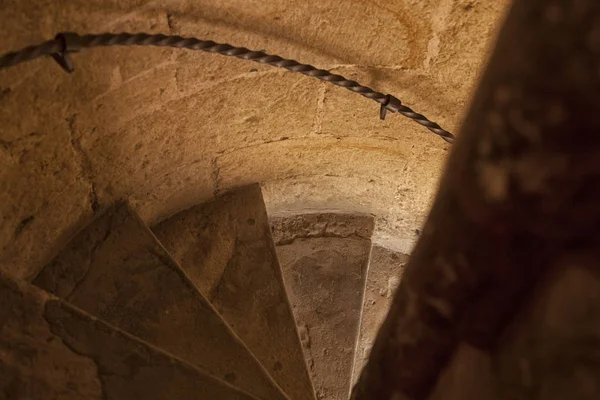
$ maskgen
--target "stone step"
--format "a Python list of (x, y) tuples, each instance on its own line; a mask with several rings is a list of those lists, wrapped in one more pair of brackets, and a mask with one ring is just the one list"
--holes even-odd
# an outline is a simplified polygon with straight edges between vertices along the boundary
[(0, 399), (34, 399), (38, 400), (75, 399), (103, 400), (108, 399), (134, 400), (184, 399), (256, 400), (256, 398), (134, 337), (111, 326), (27, 283), (14, 280), (0, 272)]
[(290, 305), (285, 289), (259, 184), (251, 185), (222, 195), (213, 201), (181, 212), (154, 227), (154, 233), (187, 273), (190, 278), (244, 342), (289, 397), (294, 400), (314, 400), (314, 394)]
[(119, 203), (109, 209), (75, 236), (65, 248), (40, 273), (34, 281), (36, 285), (93, 315), (194, 365), (216, 377), (232, 384), (244, 391), (262, 399), (282, 400), (286, 397), (262, 366), (211, 305), (196, 288), (186, 275), (140, 219), (125, 203)]
[(325, 214), (321, 213), (271, 219), (278, 257), (283, 271), (288, 295), (292, 304), (318, 400), (343, 400), (349, 397), (355, 350), (361, 316), (366, 273), (368, 267), (374, 221), (372, 216), (364, 215)]
[(390, 250), (386, 248), (374, 245), (372, 248), (363, 303), (363, 309), (355, 357), (353, 372), (353, 384), (357, 382), (360, 374), (368, 359), (372, 345), (390, 307), (401, 278), (404, 267), (408, 259), (408, 255)]

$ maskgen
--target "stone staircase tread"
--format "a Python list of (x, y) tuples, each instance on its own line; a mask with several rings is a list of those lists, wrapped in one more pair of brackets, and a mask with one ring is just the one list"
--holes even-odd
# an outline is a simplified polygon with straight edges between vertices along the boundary
[(330, 213), (287, 216), (272, 219), (273, 235), (278, 240), (277, 253), (283, 271), (288, 295), (292, 304), (317, 397), (321, 400), (335, 400), (348, 398), (351, 387), (351, 379), (362, 308), (363, 296), (371, 246), (370, 235), (373, 230), (373, 217), (366, 215), (347, 215)]
[(168, 398), (185, 399), (257, 400), (257, 398), (245, 393), (234, 387), (163, 351), (124, 332), (25, 282), (16, 281), (0, 271), (0, 398), (19, 399), (53, 400), (59, 398), (84, 398), (92, 400), (117, 399), (129, 400), (140, 399), (156, 400)]
[(264, 400), (283, 400), (287, 398), (267, 372), (206, 299), (197, 289), (148, 228), (126, 203), (119, 203), (108, 209), (75, 236), (65, 248), (42, 270), (33, 283), (91, 314), (198, 367), (216, 377), (232, 384), (244, 391)]
[(199, 205), (183, 211), (171, 217), (152, 228), (156, 236), (178, 262), (195, 284), (253, 353), (288, 396), (294, 400), (314, 400), (314, 393), (292, 311), (289, 302), (271, 233), (260, 186), (255, 184), (230, 191), (205, 204)]
[(364, 297), (362, 317), (356, 349), (353, 376), (353, 385), (358, 380), (360, 373), (365, 365), (377, 333), (391, 305), (396, 290), (400, 282), (404, 266), (408, 260), (408, 255), (390, 250), (373, 244), (371, 253)]

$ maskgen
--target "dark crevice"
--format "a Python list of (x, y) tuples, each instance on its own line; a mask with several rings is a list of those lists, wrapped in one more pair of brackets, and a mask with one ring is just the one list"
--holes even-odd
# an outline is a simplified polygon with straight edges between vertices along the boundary
[(173, 13), (169, 12), (166, 13), (167, 23), (168, 27), (171, 34), (175, 33), (175, 24), (174, 17)]
[(213, 185), (213, 196), (217, 196), (218, 195), (220, 191), (219, 186), (219, 181), (220, 167), (218, 166), (218, 162), (217, 158), (214, 158), (211, 163), (212, 172), (211, 176)]
[(356, 233), (347, 234), (347, 235), (340, 234), (333, 232), (325, 232), (326, 226), (322, 231), (315, 234), (301, 234), (295, 235), (290, 238), (283, 239), (279, 240), (275, 243), (278, 246), (291, 244), (299, 239), (327, 238), (343, 238), (341, 239), (350, 238), (360, 239), (367, 240), (371, 240)]
[(102, 365), (93, 357), (79, 350), (71, 344), (68, 338), (69, 335), (66, 328), (62, 324), (60, 321), (56, 321), (55, 318), (47, 317), (53, 313), (48, 308), (60, 308), (63, 313), (65, 312), (63, 303), (59, 300), (48, 300), (44, 306), (44, 311), (42, 315), (46, 322), (51, 333), (62, 342), (65, 347), (69, 349), (72, 353), (90, 360), (96, 367), (96, 375), (100, 384), (101, 395), (103, 400), (107, 400), (108, 399), (105, 388), (106, 384), (103, 378), (104, 374)]
[(237, 249), (239, 245), (238, 239), (236, 235), (236, 239), (233, 248), (232, 253), (227, 262), (218, 280), (213, 287), (210, 293), (208, 300), (212, 303), (218, 296), (220, 291), (223, 284), (227, 279), (227, 274), (230, 269), (234, 266), (237, 256)]
[(68, 300), (76, 293), (79, 286), (85, 281), (91, 270), (94, 263), (95, 255), (98, 249), (107, 241), (113, 230), (112, 218), (103, 237), (103, 238), (95, 243), (90, 251), (89, 258), (85, 271), (82, 275), (80, 279), (73, 286), (73, 288), (69, 294), (64, 297)]
[(162, 249), (158, 250), (154, 246), (148, 247), (148, 251), (155, 259), (159, 261), (160, 265), (155, 266), (154, 269), (158, 269), (162, 268), (167, 267), (178, 272), (185, 272), (169, 255), (165, 249), (160, 248)]
[(74, 114), (67, 118), (69, 128), (70, 140), (73, 149), (78, 158), (82, 175), (86, 178), (90, 185), (90, 192), (89, 196), (90, 200), (90, 208), (95, 213), (100, 209), (100, 205), (94, 181), (92, 177), (92, 172), (93, 170), (91, 161), (88, 155), (81, 145), (80, 139), (76, 135), (75, 122), (78, 114)]
[(90, 196), (90, 206), (92, 210), (94, 213), (98, 211), (100, 209), (100, 205), (98, 200), (98, 196), (97, 196), (95, 184), (90, 180), (91, 187)]
[(0, 88), (0, 101), (2, 101), (7, 95), (11, 93), (12, 89), (10, 88)]
[(30, 223), (34, 221), (35, 217), (34, 216), (30, 216), (20, 221), (20, 222), (15, 229), (14, 236), (15, 238), (19, 236), (22, 232)]

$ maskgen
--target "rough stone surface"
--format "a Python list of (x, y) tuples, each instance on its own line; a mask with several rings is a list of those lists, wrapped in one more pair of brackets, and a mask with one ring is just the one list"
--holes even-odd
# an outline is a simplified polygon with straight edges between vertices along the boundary
[(294, 400), (305, 400), (314, 399), (314, 393), (306, 365), (295, 322), (286, 292), (259, 185), (251, 185), (220, 196), (213, 201), (181, 212), (153, 227), (154, 234), (179, 263), (190, 278), (267, 370), (289, 397)]
[[(486, 350), (496, 349), (498, 339), (517, 312), (530, 298), (532, 290), (560, 259), (589, 250), (598, 268), (600, 227), (600, 135), (600, 122), (598, 118), (600, 82), (600, 3), (595, 0), (568, 1), (520, 0), (514, 2), (459, 138), (453, 148), (446, 174), (419, 243), (412, 253), (393, 303), (373, 347), (368, 363), (355, 387), (353, 400), (390, 399), (400, 392), (416, 400), (425, 399), (461, 341)], [(520, 398), (539, 398), (561, 396), (573, 398), (597, 397), (597, 356), (590, 351), (589, 365), (580, 372), (574, 369), (575, 379), (565, 370), (560, 380), (558, 372), (536, 371), (548, 378), (548, 387), (535, 382), (538, 378), (527, 370), (527, 361), (511, 363), (509, 368), (528, 385), (534, 379), (535, 389)], [(542, 356), (543, 369), (556, 365), (568, 365), (577, 354), (578, 341), (593, 343), (596, 353), (598, 340), (594, 335), (580, 336), (575, 329), (575, 343), (566, 341), (556, 350), (540, 341), (532, 346), (532, 360)], [(592, 314), (597, 310), (595, 297), (589, 298), (589, 306), (566, 294), (551, 300), (554, 307), (563, 306), (558, 299), (574, 307), (571, 317), (565, 312), (564, 329), (584, 320), (583, 314), (576, 313), (578, 306)], [(542, 328), (527, 334), (529, 345), (542, 336)], [(583, 293), (598, 293), (597, 287), (582, 286)], [(595, 329), (596, 320), (591, 320), (589, 332)], [(553, 308), (544, 306), (539, 311), (548, 312)], [(588, 375), (596, 378), (587, 382)]]
[(596, 399), (600, 396), (600, 356), (598, 352), (600, 336), (600, 275), (597, 261), (590, 257), (576, 256), (559, 261), (554, 270), (538, 284), (527, 303), (505, 330), (497, 346), (491, 351), (480, 350), (464, 343), (458, 346), (451, 360), (440, 376), (428, 400), (531, 399), (537, 400)]
[(338, 238), (355, 237), (362, 238), (370, 240), (374, 229), (374, 222), (372, 216), (361, 214), (354, 214), (338, 215), (335, 213), (314, 213), (291, 216), (283, 215), (273, 215), (271, 218), (271, 229), (273, 232), (273, 238), (278, 245), (290, 244), (299, 238), (338, 237)]
[(371, 253), (364, 296), (361, 322), (355, 357), (353, 372), (353, 383), (356, 382), (368, 358), (375, 337), (389, 309), (396, 290), (400, 282), (403, 269), (408, 259), (407, 255), (394, 252), (379, 246), (373, 246)]
[[(371, 216), (351, 216), (331, 214), (323, 215), (294, 216), (288, 219), (284, 217), (272, 221), (277, 247), (277, 252), (284, 274), (288, 295), (291, 302), (318, 400), (340, 400), (348, 398), (351, 385), (354, 355), (360, 319), (366, 274), (371, 246), (371, 240), (351, 233), (355, 232), (366, 233), (372, 230), (374, 220)], [(308, 232), (306, 236), (294, 235), (294, 239), (280, 240), (291, 230), (297, 233)]]
[(40, 273), (33, 281), (36, 285), (64, 299), (87, 312), (172, 354), (181, 358), (259, 398), (279, 400), (286, 398), (264, 369), (203, 296), (140, 219), (129, 208), (124, 202), (110, 208), (76, 236)]
[[(462, 342), (457, 348), (451, 360), (439, 376), (436, 384), (427, 400), (498, 400), (508, 398), (513, 399), (513, 397), (500, 397), (498, 390), (496, 373), (492, 356), (489, 352), (478, 349)], [(517, 364), (513, 368), (518, 369)], [(528, 399), (532, 399), (532, 397), (524, 397)]]
[(557, 400), (561, 399), (592, 400), (600, 397), (600, 275), (598, 268), (597, 257), (574, 257), (561, 262), (556, 272), (542, 283), (528, 304), (504, 334), (495, 357), (495, 361), (501, 398)]
[[(445, 145), (436, 144), (439, 139), (421, 134), (417, 143), (413, 143), (406, 137), (380, 144), (384, 139), (363, 135), (359, 138), (347, 135), (352, 130), (345, 130), (344, 136), (314, 135), (310, 137), (273, 142), (224, 154), (219, 157), (219, 184), (225, 187), (241, 182), (246, 184), (255, 181), (265, 182), (265, 201), (270, 215), (289, 213), (293, 214), (308, 209), (314, 212), (331, 211), (343, 212), (349, 209), (353, 211), (378, 215), (378, 229), (388, 229), (390, 223), (405, 231), (403, 235), (386, 236), (381, 231), (374, 240), (399, 251), (408, 251), (416, 238), (415, 229), (420, 228), (436, 185), (427, 183), (429, 179), (434, 180), (447, 152)], [(436, 173), (426, 173), (422, 165), (412, 158), (429, 163), (437, 162)], [(245, 157), (266, 160), (262, 163), (248, 164)], [(397, 221), (389, 213), (406, 215)], [(359, 176), (370, 176), (364, 183)], [(315, 172), (315, 165), (319, 165), (320, 173)], [(384, 185), (387, 189), (382, 191), (379, 185)], [(361, 199), (353, 199), (359, 192)]]
[(167, 398), (196, 399), (250, 400), (254, 398), (172, 356), (104, 323), (26, 283), (19, 283), (0, 272), (0, 399), (37, 399), (41, 400), (68, 399), (163, 399)]
[[(76, 71), (67, 75), (48, 58), (34, 61), (0, 72), (0, 266), (18, 275), (31, 279), (59, 247), (58, 243), (82, 227), (97, 206), (110, 204), (116, 199), (129, 198), (146, 222), (157, 221), (209, 198), (213, 193), (247, 183), (264, 182), (267, 212), (334, 209), (344, 212), (365, 212), (377, 215), (376, 241), (399, 251), (408, 252), (416, 238), (413, 232), (423, 223), (448, 147), (422, 127), (395, 114), (380, 122), (376, 104), (355, 94), (312, 79), (260, 65), (209, 54), (158, 48), (101, 48), (74, 55)], [(352, 0), (343, 4), (334, 1), (232, 0), (213, 2), (206, 0), (76, 0), (67, 2), (22, 0), (4, 0), (0, 12), (0, 53), (52, 38), (58, 31), (97, 32), (143, 31), (191, 35), (263, 50), (335, 70), (399, 97), (407, 104), (453, 131), (459, 123), (494, 30), (509, 1), (437, 0)], [(306, 165), (293, 154), (306, 156)]]

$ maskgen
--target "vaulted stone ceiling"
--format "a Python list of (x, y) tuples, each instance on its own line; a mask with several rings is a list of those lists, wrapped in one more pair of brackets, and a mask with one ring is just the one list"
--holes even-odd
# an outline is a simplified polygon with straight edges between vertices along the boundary
[[(99, 208), (121, 198), (129, 198), (147, 221), (156, 221), (206, 199), (223, 190), (246, 183), (261, 182), (270, 214), (303, 212), (309, 209), (370, 212), (377, 216), (374, 242), (405, 252), (409, 251), (425, 218), (450, 146), (416, 123), (395, 114), (380, 122), (377, 104), (338, 87), (283, 70), (215, 55), (173, 49), (112, 47), (75, 54), (76, 71), (69, 76), (49, 59), (40, 59), (0, 72), (0, 265), (19, 276), (31, 277), (54, 251)], [(0, 53), (52, 38), (59, 30), (86, 33), (137, 31), (169, 33), (199, 37), (265, 51), (331, 70), (390, 94), (455, 133), (509, 0), (356, 0), (340, 1), (238, 0), (208, 1), (72, 0), (4, 0), (0, 9)]]

